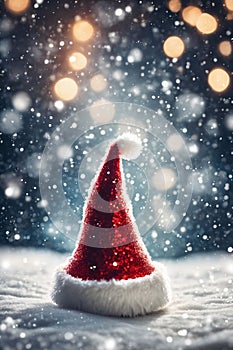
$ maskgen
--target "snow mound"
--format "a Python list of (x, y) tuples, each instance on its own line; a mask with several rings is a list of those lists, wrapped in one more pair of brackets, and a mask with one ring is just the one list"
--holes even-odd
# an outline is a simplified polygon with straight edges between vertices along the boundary
[(61, 309), (52, 303), (49, 295), (52, 287), (52, 277), (54, 270), (64, 261), (65, 255), (48, 251), (28, 249), (0, 249), (0, 349), (46, 349), (55, 350), (59, 349), (114, 350), (132, 349), (163, 350), (177, 349), (188, 350), (202, 350), (206, 349), (227, 350), (233, 349), (233, 314), (232, 310), (233, 296), (233, 264), (231, 254), (210, 254), (198, 255), (176, 261), (164, 261), (170, 275), (173, 289), (173, 301), (166, 311), (160, 312), (145, 316), (130, 319), (95, 315), (82, 312)]

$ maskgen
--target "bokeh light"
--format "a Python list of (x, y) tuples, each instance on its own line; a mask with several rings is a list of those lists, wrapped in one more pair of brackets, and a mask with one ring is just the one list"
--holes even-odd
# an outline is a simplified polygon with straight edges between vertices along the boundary
[(22, 91), (15, 94), (12, 98), (12, 104), (15, 109), (21, 112), (23, 112), (27, 111), (31, 104), (31, 100), (29, 96), (26, 92)]
[(166, 145), (169, 151), (172, 152), (178, 152), (183, 150), (184, 144), (183, 140), (181, 136), (176, 134), (171, 134), (168, 138), (166, 142)]
[(230, 112), (230, 114), (227, 114), (225, 118), (225, 124), (228, 130), (229, 129), (231, 131), (233, 131), (233, 112)]
[(63, 102), (64, 101), (58, 100), (57, 99), (54, 103), (54, 105), (57, 110), (58, 111), (62, 111), (63, 110), (65, 106)]
[(225, 0), (225, 4), (228, 10), (233, 11), (233, 0)]
[(230, 41), (224, 40), (226, 41), (222, 41), (219, 45), (218, 48), (220, 53), (224, 56), (230, 56), (232, 52), (232, 45)]
[(54, 91), (57, 97), (62, 100), (65, 101), (70, 101), (74, 99), (77, 95), (78, 91), (78, 86), (76, 82), (73, 79), (66, 77), (57, 81), (54, 86)]
[(165, 191), (171, 188), (175, 185), (176, 181), (176, 174), (172, 169), (168, 168), (161, 168), (153, 175), (152, 180), (153, 186), (157, 189), (161, 191)]
[(135, 48), (130, 51), (128, 56), (127, 59), (129, 63), (141, 62), (143, 57), (143, 53), (139, 48)]
[(14, 14), (18, 15), (22, 14), (27, 10), (30, 5), (30, 0), (7, 0), (5, 1), (5, 5), (7, 9), (7, 10)]
[(13, 110), (7, 110), (9, 109), (2, 111), (0, 115), (0, 131), (6, 134), (13, 134), (18, 132), (22, 129), (23, 125), (22, 117), (20, 114)]
[(183, 54), (185, 47), (184, 43), (182, 39), (176, 36), (169, 36), (165, 41), (163, 47), (164, 52), (168, 57), (172, 58), (176, 58), (180, 57)]
[(104, 99), (100, 99), (93, 102), (92, 107), (94, 107), (95, 108), (90, 108), (90, 115), (93, 121), (97, 124), (109, 123), (110, 122), (114, 119), (115, 113), (115, 108), (114, 104)]
[(215, 17), (207, 13), (202, 13), (199, 17), (196, 24), (197, 29), (203, 34), (210, 34), (216, 31), (218, 26), (218, 25), (217, 21)]
[(168, 3), (168, 7), (170, 11), (175, 12), (175, 13), (180, 11), (181, 10), (181, 6), (182, 6), (180, 1), (178, 0), (170, 0)]
[(59, 158), (63, 160), (71, 158), (73, 155), (73, 151), (71, 147), (68, 145), (64, 144), (60, 146), (59, 146), (57, 150), (57, 154)]
[(226, 20), (230, 21), (233, 20), (233, 12), (229, 12), (228, 14), (227, 12), (226, 19)]
[(22, 192), (21, 187), (22, 187), (20, 183), (16, 181), (12, 181), (8, 183), (6, 188), (5, 189), (5, 194), (8, 198), (15, 199), (19, 198), (20, 197)]
[(86, 56), (79, 52), (74, 52), (69, 58), (69, 64), (72, 69), (77, 71), (85, 68), (87, 64), (87, 60)]
[(89, 22), (82, 20), (77, 22), (76, 22), (73, 27), (73, 33), (74, 37), (77, 41), (84, 42), (90, 40), (94, 33), (94, 31), (93, 27)]
[(97, 74), (91, 78), (90, 83), (92, 90), (96, 92), (100, 92), (106, 89), (107, 87), (107, 81), (105, 77), (101, 74)]
[(212, 70), (211, 71), (208, 76), (208, 83), (209, 85), (212, 89), (213, 90), (217, 92), (222, 92), (226, 90), (229, 87), (230, 83), (230, 77), (228, 73), (225, 69), (221, 68), (216, 68)]
[(182, 14), (183, 20), (187, 23), (192, 26), (196, 26), (197, 21), (200, 16), (202, 13), (201, 9), (195, 6), (187, 6), (187, 7), (183, 9)]
[(190, 152), (191, 156), (192, 155), (198, 154), (199, 150), (199, 149), (198, 145), (194, 142), (191, 142), (188, 146), (188, 148)]

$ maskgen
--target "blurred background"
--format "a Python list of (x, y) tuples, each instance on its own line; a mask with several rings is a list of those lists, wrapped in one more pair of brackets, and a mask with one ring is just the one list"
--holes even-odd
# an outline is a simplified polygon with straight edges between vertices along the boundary
[[(135, 103), (162, 113), (184, 138), (193, 163), (193, 194), (189, 208), (182, 222), (170, 233), (165, 233), (162, 224), (153, 226), (143, 238), (153, 257), (176, 257), (197, 252), (224, 250), (233, 253), (232, 216), (233, 196), (232, 192), (233, 164), (233, 96), (232, 87), (233, 53), (233, 0), (217, 1), (112, 1), (108, 0), (92, 1), (7, 0), (0, 3), (0, 90), (0, 198), (1, 202), (0, 245), (29, 246), (65, 251), (73, 249), (74, 243), (55, 228), (46, 211), (46, 202), (41, 198), (39, 186), (39, 173), (41, 158), (46, 143), (57, 126), (72, 115), (89, 106), (118, 102)], [(66, 195), (71, 201), (77, 175), (72, 169), (72, 163), (81, 164), (83, 154), (81, 146), (76, 153), (65, 146), (59, 150), (62, 158), (66, 154), (68, 165), (64, 169), (70, 178)], [(162, 175), (158, 171), (154, 176), (155, 189), (175, 196), (176, 176), (175, 171), (165, 164)], [(114, 106), (109, 108), (105, 121), (94, 114), (90, 116), (94, 126), (107, 121), (114, 122)], [(141, 210), (137, 205), (140, 185), (136, 183), (130, 191), (135, 210)], [(82, 210), (84, 198), (77, 192), (74, 205)], [(179, 150), (179, 139), (173, 138), (168, 141)], [(132, 174), (136, 171), (132, 165), (129, 170)], [(94, 142), (99, 142), (94, 133)], [(64, 186), (67, 179), (64, 175)]]

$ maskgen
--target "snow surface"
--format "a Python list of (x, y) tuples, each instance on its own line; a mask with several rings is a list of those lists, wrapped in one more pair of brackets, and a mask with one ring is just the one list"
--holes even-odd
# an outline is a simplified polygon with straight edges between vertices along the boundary
[(194, 255), (188, 258), (175, 261), (164, 261), (172, 280), (173, 292), (173, 301), (166, 311), (135, 318), (122, 318), (101, 316), (80, 312), (60, 309), (52, 303), (49, 294), (51, 287), (53, 270), (64, 261), (65, 255), (48, 251), (28, 249), (0, 249), (0, 348), (5, 350), (14, 349), (47, 349), (51, 350), (70, 349), (90, 349), (104, 350), (127, 349), (165, 350), (174, 349), (207, 349), (216, 350), (233, 349), (233, 263), (231, 255), (222, 253), (214, 254)]

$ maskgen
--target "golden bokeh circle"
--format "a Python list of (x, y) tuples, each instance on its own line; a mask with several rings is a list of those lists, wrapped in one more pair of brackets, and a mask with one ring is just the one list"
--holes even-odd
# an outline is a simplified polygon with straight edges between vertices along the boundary
[(224, 69), (222, 68), (215, 68), (211, 70), (208, 76), (208, 83), (212, 90), (219, 93), (223, 92), (229, 87), (230, 83), (230, 76), (228, 72)]
[(233, 1), (231, 0), (225, 0), (225, 5), (229, 11), (233, 11)]
[(5, 3), (6, 9), (10, 12), (17, 15), (23, 14), (28, 8), (30, 5), (30, 0), (6, 0)]
[(196, 24), (197, 29), (203, 34), (210, 34), (216, 31), (218, 27), (218, 25), (217, 21), (215, 17), (207, 13), (202, 13), (199, 17)]
[(54, 92), (56, 96), (60, 99), (64, 101), (70, 101), (74, 99), (77, 95), (78, 91), (78, 85), (72, 78), (66, 77), (57, 81), (54, 86)]
[(90, 81), (90, 85), (93, 91), (98, 92), (100, 92), (106, 89), (108, 84), (107, 85), (107, 81), (104, 75), (100, 74), (96, 74), (96, 75), (92, 77)]
[(202, 13), (201, 9), (195, 6), (187, 6), (187, 7), (183, 9), (182, 14), (183, 20), (187, 23), (192, 26), (196, 26), (198, 19)]
[(185, 47), (183, 40), (180, 37), (176, 36), (169, 36), (165, 41), (163, 45), (163, 48), (164, 52), (168, 57), (173, 58), (177, 58), (181, 56), (183, 54)]
[(224, 56), (230, 56), (232, 52), (232, 45), (230, 41), (224, 40), (226, 41), (222, 41), (219, 45), (218, 48), (220, 53)]
[(181, 2), (179, 1), (181, 0), (171, 0), (168, 2), (168, 6), (169, 10), (175, 13), (180, 11), (182, 6)]
[(73, 25), (73, 35), (76, 40), (81, 42), (85, 42), (89, 40), (90, 40), (94, 33), (94, 29), (92, 25), (87, 21), (82, 20), (77, 22)]
[(73, 52), (69, 58), (69, 64), (72, 69), (77, 71), (85, 68), (87, 64), (87, 59), (85, 55), (79, 52)]

